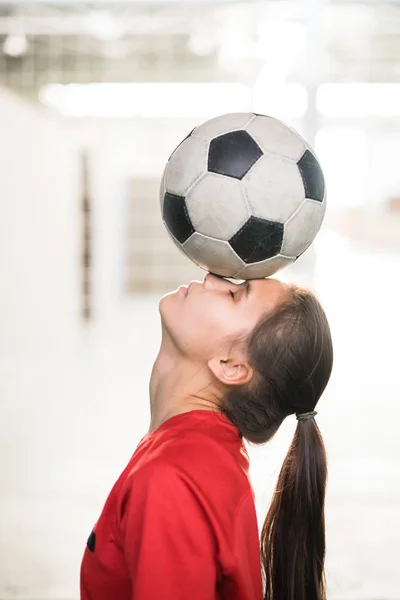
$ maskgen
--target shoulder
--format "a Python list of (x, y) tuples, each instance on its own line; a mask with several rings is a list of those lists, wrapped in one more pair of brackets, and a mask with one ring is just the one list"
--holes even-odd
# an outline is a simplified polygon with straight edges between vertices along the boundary
[(240, 465), (240, 443), (234, 448), (227, 447), (218, 440), (200, 430), (196, 432), (192, 430), (190, 434), (161, 440), (153, 450), (146, 455), (145, 460), (135, 466), (129, 476), (134, 486), (149, 486), (152, 480), (157, 481), (160, 489), (173, 492), (171, 484), (173, 480), (178, 487), (185, 486), (198, 498), (202, 499), (203, 503), (211, 506), (222, 505), (229, 511), (234, 511), (244, 494), (252, 488), (245, 469)]
[(162, 459), (158, 458), (132, 470), (125, 482), (120, 494), (118, 505), (118, 515), (120, 524), (124, 527), (124, 522), (138, 523), (148, 519), (158, 522), (160, 518), (170, 518), (171, 513), (178, 512), (181, 522), (190, 520), (198, 521), (207, 514), (210, 499), (205, 492), (191, 476), (179, 466)]
[(237, 480), (242, 473), (238, 463), (240, 450), (240, 442), (234, 447), (226, 445), (203, 430), (191, 430), (186, 433), (177, 437), (167, 439), (159, 445), (155, 454), (148, 457), (150, 461), (154, 460), (160, 468), (162, 464), (168, 464), (184, 472), (195, 479), (219, 476)]

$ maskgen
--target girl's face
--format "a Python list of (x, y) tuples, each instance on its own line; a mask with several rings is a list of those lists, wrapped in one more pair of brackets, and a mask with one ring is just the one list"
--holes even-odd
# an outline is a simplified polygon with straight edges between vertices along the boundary
[(229, 349), (235, 338), (250, 332), (264, 315), (276, 306), (285, 294), (286, 285), (274, 279), (265, 279), (249, 280), (239, 285), (211, 274), (207, 274), (203, 282), (192, 281), (189, 286), (184, 286), (162, 298), (159, 306), (162, 323), (174, 345), (183, 356), (202, 362), (222, 353), (229, 353)]

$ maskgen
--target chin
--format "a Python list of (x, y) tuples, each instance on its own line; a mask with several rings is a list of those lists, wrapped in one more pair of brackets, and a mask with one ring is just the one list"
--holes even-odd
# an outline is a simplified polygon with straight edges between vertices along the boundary
[(162, 320), (170, 314), (172, 316), (175, 311), (174, 310), (173, 306), (178, 304), (177, 290), (173, 291), (169, 292), (163, 296), (161, 298), (159, 302), (159, 311)]

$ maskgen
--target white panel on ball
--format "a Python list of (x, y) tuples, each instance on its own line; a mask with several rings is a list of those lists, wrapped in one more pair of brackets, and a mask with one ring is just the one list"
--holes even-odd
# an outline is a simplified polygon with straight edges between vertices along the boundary
[(244, 129), (255, 117), (253, 113), (231, 113), (229, 114), (216, 117), (195, 128), (191, 135), (204, 140), (209, 141), (223, 134), (233, 131)]
[(308, 146), (298, 133), (287, 125), (280, 121), (271, 117), (263, 116), (258, 116), (252, 120), (246, 128), (247, 132), (253, 137), (263, 151), (266, 152), (286, 157), (296, 162), (301, 158)]
[(186, 197), (186, 205), (193, 226), (196, 231), (210, 237), (227, 241), (234, 236), (251, 216), (248, 210), (243, 191), (239, 180), (208, 172), (189, 192)]
[(185, 196), (186, 192), (193, 184), (197, 180), (207, 171), (208, 143), (202, 140), (189, 137), (174, 151), (173, 158), (167, 165), (165, 180), (165, 185), (166, 191), (176, 195)]
[(326, 202), (322, 203), (314, 200), (306, 199), (299, 209), (286, 223), (284, 229), (284, 236), (281, 253), (288, 256), (297, 256), (303, 252), (312, 243), (322, 224), (326, 207)]
[(237, 279), (262, 279), (270, 276), (286, 266), (294, 262), (295, 258), (289, 258), (278, 255), (261, 262), (246, 265), (242, 270), (235, 273), (234, 278)]
[(287, 159), (269, 154), (261, 157), (248, 172), (242, 180), (242, 184), (249, 207), (252, 215), (272, 221), (285, 223), (301, 205), (305, 198), (304, 186), (298, 166)]
[(228, 242), (211, 238), (196, 232), (183, 244), (184, 252), (200, 267), (215, 274), (227, 277), (232, 277), (235, 272), (243, 268), (245, 263), (238, 257)]

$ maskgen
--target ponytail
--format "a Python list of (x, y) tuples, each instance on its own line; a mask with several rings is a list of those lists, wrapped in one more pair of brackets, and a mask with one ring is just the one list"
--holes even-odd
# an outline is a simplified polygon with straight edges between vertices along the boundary
[(243, 386), (232, 386), (224, 397), (224, 412), (250, 443), (264, 444), (272, 438), (286, 417), (294, 413), (298, 416), (297, 429), (281, 470), (274, 495), (260, 535), (260, 551), (265, 588), (264, 600), (326, 600), (324, 567), (325, 553), (325, 527), (324, 510), (327, 469), (325, 448), (319, 429), (314, 419), (316, 407), (330, 378), (333, 362), (333, 350), (330, 329), (325, 312), (314, 294), (291, 284), (286, 298), (274, 307), (256, 326), (247, 340), (247, 357), (255, 372), (252, 380)]
[(294, 437), (280, 472), (273, 499), (261, 532), (261, 556), (265, 587), (264, 600), (326, 600), (324, 565), (325, 555), (325, 526), (324, 509), (327, 468), (325, 447), (318, 427), (314, 419), (299, 420)]

